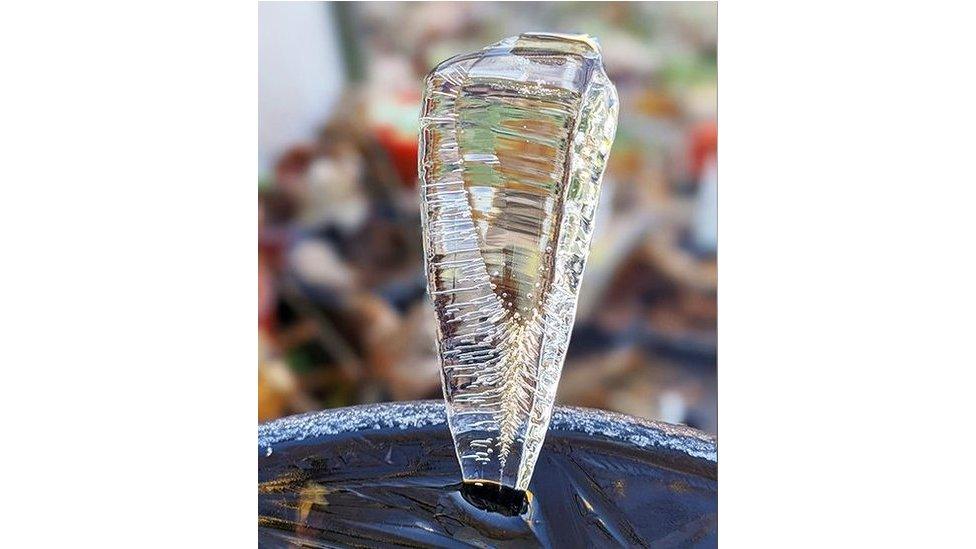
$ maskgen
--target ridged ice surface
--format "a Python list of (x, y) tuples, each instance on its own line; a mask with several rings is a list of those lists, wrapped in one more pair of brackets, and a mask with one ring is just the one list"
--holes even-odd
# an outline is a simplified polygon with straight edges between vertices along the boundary
[(533, 33), (507, 39), (481, 51), (449, 59), (434, 69), (425, 82), (420, 164), (428, 287), (436, 311), (439, 351), (449, 421), (465, 480), (488, 480), (523, 489), (527, 486), (546, 431), (574, 319), (578, 289), (588, 252), (601, 181), (615, 130), (617, 111), (616, 91), (605, 75), (597, 43), (588, 37)]

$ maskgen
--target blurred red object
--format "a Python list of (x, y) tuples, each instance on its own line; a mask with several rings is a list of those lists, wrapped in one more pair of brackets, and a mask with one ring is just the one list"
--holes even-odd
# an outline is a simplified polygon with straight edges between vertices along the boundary
[(412, 87), (395, 90), (385, 90), (377, 95), (372, 108), (372, 125), (375, 137), (387, 153), (402, 185), (408, 188), (416, 188), (418, 173), (418, 137), (419, 127), (417, 117), (420, 107), (421, 97), (418, 90)]
[(313, 145), (300, 144), (292, 147), (285, 152), (278, 161), (275, 166), (275, 182), (289, 191), (294, 192), (294, 188), (300, 186), (315, 153)]
[(258, 267), (258, 317), (259, 327), (264, 330), (269, 332), (273, 329), (275, 306), (277, 298), (275, 287), (275, 278), (273, 273), (263, 262), (259, 260)]
[(709, 120), (700, 123), (693, 127), (690, 133), (689, 144), (689, 166), (691, 174), (696, 182), (700, 179), (702, 170), (705, 166), (707, 160), (715, 156), (717, 149), (717, 125), (715, 120)]
[(390, 156), (394, 167), (404, 186), (411, 188), (415, 187), (418, 175), (418, 140), (416, 135), (406, 135), (392, 127), (385, 126), (377, 128), (377, 139)]

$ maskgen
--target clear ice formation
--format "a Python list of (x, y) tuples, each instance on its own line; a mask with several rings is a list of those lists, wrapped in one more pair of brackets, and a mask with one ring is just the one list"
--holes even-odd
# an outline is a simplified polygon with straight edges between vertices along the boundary
[(436, 313), (439, 358), (448, 417), (465, 482), (489, 482), (526, 490), (550, 421), (556, 390), (573, 326), (579, 286), (589, 249), (601, 180), (615, 133), (618, 107), (616, 91), (604, 72), (599, 46), (590, 36), (543, 33), (526, 33), (441, 63), (425, 78), (420, 149), (422, 216), (428, 288)]

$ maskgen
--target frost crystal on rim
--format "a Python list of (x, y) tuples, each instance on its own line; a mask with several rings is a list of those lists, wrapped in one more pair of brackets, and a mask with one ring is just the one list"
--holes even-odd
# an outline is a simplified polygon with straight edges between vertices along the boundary
[(601, 180), (615, 132), (618, 106), (615, 88), (605, 74), (597, 42), (588, 36), (527, 33), (440, 63), (425, 80), (420, 148), (422, 210), (428, 289), (436, 312), (439, 359), (450, 425), (465, 481), (489, 481), (524, 490), (528, 485), (550, 421), (555, 394), (573, 325), (579, 285), (588, 253)]

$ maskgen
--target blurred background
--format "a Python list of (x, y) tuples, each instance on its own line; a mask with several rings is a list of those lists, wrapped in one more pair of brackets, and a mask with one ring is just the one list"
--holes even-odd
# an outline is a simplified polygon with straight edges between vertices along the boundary
[(434, 347), (434, 315), (425, 292), (420, 227), (417, 158), (421, 78), (440, 61), (525, 31), (584, 32), (599, 38), (608, 74), (617, 87), (621, 102), (619, 126), (605, 177), (593, 245), (580, 295), (577, 320), (559, 388), (559, 403), (603, 408), (716, 432), (716, 226), (717, 222), (716, 135), (716, 3), (471, 2), (387, 2), (259, 3), (259, 421), (316, 409), (372, 402), (442, 397)]

